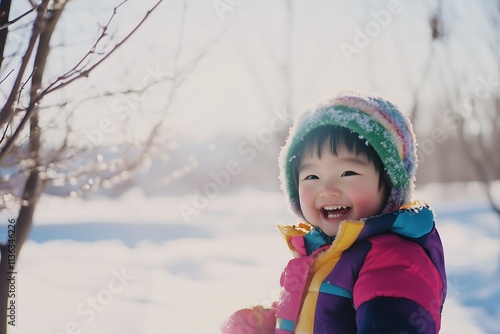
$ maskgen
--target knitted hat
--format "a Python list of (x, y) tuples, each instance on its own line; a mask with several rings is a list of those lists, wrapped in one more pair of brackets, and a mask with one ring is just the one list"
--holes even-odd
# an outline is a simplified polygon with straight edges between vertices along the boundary
[(372, 146), (384, 165), (384, 170), (387, 174), (393, 186), (391, 190), (386, 205), (381, 213), (385, 213), (397, 210), (402, 205), (410, 200), (412, 195), (417, 165), (416, 148), (416, 139), (409, 119), (405, 116), (391, 103), (378, 97), (363, 96), (355, 93), (343, 93), (324, 105), (320, 105), (316, 110), (306, 112), (298, 117), (291, 128), (286, 143), (282, 148), (279, 159), (281, 187), (285, 194), (289, 199), (292, 211), (303, 219), (299, 201), (299, 194), (290, 163), (296, 156), (297, 146), (309, 132), (321, 126), (328, 125), (334, 125), (344, 127), (358, 134), (360, 138), (364, 139)]

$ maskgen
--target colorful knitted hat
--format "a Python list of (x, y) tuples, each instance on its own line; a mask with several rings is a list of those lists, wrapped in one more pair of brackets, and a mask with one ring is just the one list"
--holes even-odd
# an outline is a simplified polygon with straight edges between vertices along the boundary
[(391, 103), (378, 97), (363, 96), (355, 93), (343, 93), (324, 105), (320, 105), (316, 110), (306, 112), (298, 117), (290, 130), (289, 136), (281, 151), (279, 160), (281, 187), (289, 199), (292, 211), (303, 219), (303, 215), (300, 208), (298, 191), (290, 163), (296, 156), (297, 146), (310, 131), (324, 125), (334, 125), (344, 127), (358, 134), (372, 146), (384, 165), (384, 169), (392, 183), (392, 188), (382, 213), (398, 210), (400, 206), (408, 202), (412, 195), (417, 165), (416, 148), (416, 139), (409, 119), (405, 116)]

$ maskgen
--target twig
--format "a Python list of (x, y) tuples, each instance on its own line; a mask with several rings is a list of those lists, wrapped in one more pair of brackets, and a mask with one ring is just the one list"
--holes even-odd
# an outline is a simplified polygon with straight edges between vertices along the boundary
[(2, 143), (6, 137), (6, 134), (9, 127), (9, 124), (7, 124), (4, 131), (2, 135), (2, 138), (0, 139), (0, 143)]
[[(26, 113), (13, 134), (7, 141), (5, 145), (0, 152), (0, 163), (1, 163), (15, 143), (15, 141), (29, 120), (37, 109), (37, 106), (44, 96), (63, 87), (80, 78), (88, 76), (90, 72), (98, 66), (112, 54), (121, 46), (142, 26), (149, 16), (159, 5), (164, 0), (159, 0), (145, 15), (141, 21), (111, 50), (101, 59), (85, 71), (80, 72), (80, 74), (67, 81), (57, 84), (61, 79), (57, 79), (44, 90), (40, 93), (36, 93), (27, 109)], [(7, 122), (11, 119), (13, 114), (12, 109), (13, 100), (4, 107), (7, 117)], [(113, 9), (116, 13), (117, 8), (124, 4), (127, 0), (126, 0)], [(0, 127), (2, 124), (2, 118), (4, 110), (2, 110), (2, 114), (0, 116)], [(19, 90), (17, 88), (11, 92), (13, 96), (13, 92)], [(20, 82), (17, 85), (19, 88)]]
[(6, 142), (4, 146), (0, 152), (0, 165), (2, 162), (10, 151), (14, 144), (17, 138), (28, 122), (36, 109), (36, 106), (41, 99), (42, 95), (37, 95), (32, 101), (32, 102), (28, 107), (26, 113), (13, 134)]
[[(107, 59), (119, 48), (133, 35), (137, 32), (137, 31), (145, 22), (151, 13), (160, 5), (163, 0), (159, 0), (150, 10), (148, 10), (140, 22), (119, 42), (107, 53), (98, 61), (87, 69), (85, 70), (81, 69), (77, 69), (78, 65), (68, 72), (65, 76), (61, 76), (52, 83), (45, 88), (41, 94), (46, 95), (51, 93), (62, 88), (75, 81), (84, 77), (88, 77), (91, 72), (102, 63)], [(91, 52), (85, 55), (79, 63), (80, 64), (86, 59)], [(123, 4), (123, 1), (119, 6), (114, 9), (116, 13), (117, 8)], [(66, 81), (64, 80), (74, 75), (76, 75)], [(104, 37), (104, 33), (103, 33), (100, 38)], [(97, 45), (95, 43), (94, 47)]]
[[(99, 44), (107, 34), (108, 27), (109, 27), (117, 13), (118, 8), (124, 4), (129, 0), (125, 0), (121, 3), (113, 8), (113, 12), (107, 22), (102, 28), (102, 32), (97, 39), (90, 49), (74, 67), (58, 78), (56, 81), (63, 80), (68, 78), (79, 72), (78, 67), (85, 68), (90, 60), (89, 58), (96, 53), (96, 49)], [(81, 66), (83, 65), (85, 61), (85, 65)]]
[(18, 17), (8, 22), (1, 26), (0, 25), (0, 30), (2, 30), (6, 28), (20, 20), (38, 8), (41, 5), (34, 5), (31, 9), (22, 14)]
[(25, 82), (24, 81), (19, 89), (18, 96), (18, 105), (20, 100), (22, 92), (24, 89), (26, 85), (31, 79), (36, 70), (36, 67), (35, 67), (28, 77)]
[(0, 79), (0, 84), (2, 84), (10, 75), (11, 74), (14, 72), (14, 69), (10, 69), (12, 70), (1, 80)]

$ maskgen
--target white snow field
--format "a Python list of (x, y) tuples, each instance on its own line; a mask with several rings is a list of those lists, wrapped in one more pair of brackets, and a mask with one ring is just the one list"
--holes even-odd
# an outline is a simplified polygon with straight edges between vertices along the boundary
[[(145, 198), (140, 190), (134, 189), (118, 200), (103, 199), (88, 201), (78, 199), (42, 198), (31, 235), (22, 250), (16, 269), (16, 311), (15, 326), (9, 326), (9, 333), (71, 334), (78, 333), (156, 334), (161, 333), (219, 333), (219, 326), (228, 315), (239, 308), (260, 304), (269, 305), (278, 295), (279, 277), (290, 256), (275, 226), (279, 223), (295, 223), (295, 218), (287, 213), (282, 193), (260, 191), (249, 189), (217, 196), (188, 223), (183, 221), (177, 207), (182, 203), (189, 204), (193, 200), (189, 196)], [(436, 221), (445, 247), (449, 288), (443, 315), (442, 333), (499, 333), (500, 301), (500, 224), (499, 217), (491, 210), (475, 185), (428, 185), (417, 194), (429, 202), (436, 212)], [(14, 214), (3, 211), (0, 217), (4, 225)], [(2, 230), (4, 239), (7, 228), (3, 225)]]

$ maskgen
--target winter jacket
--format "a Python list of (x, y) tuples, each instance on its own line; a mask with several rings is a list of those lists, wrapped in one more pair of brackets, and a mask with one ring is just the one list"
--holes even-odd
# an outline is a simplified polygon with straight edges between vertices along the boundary
[(332, 244), (316, 245), (312, 251), (310, 237), (315, 232), (311, 225), (303, 222), (297, 226), (279, 226), (294, 256), (283, 272), (280, 282), (283, 290), (276, 314), (276, 334), (304, 333), (437, 333), (440, 329), (442, 309), (446, 294), (446, 279), (442, 244), (434, 223), (434, 214), (428, 206), (417, 202), (402, 207), (397, 211), (358, 221), (345, 221), (341, 223), (338, 233)]

